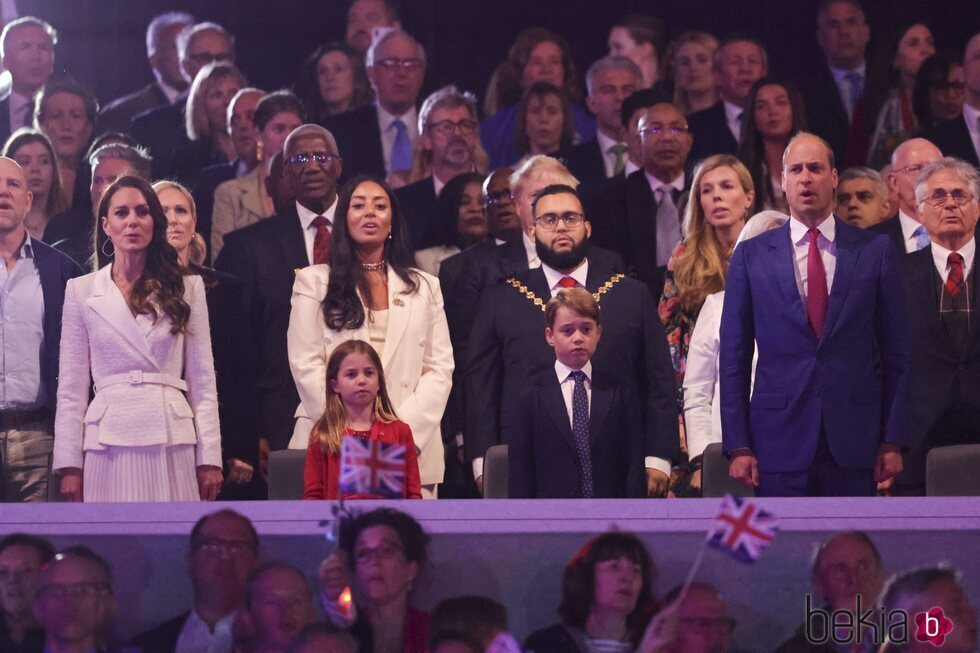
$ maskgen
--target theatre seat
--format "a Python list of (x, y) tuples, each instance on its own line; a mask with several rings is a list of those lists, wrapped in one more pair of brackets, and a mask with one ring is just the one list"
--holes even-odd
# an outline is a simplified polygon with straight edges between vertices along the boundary
[(739, 483), (728, 476), (729, 460), (723, 453), (721, 443), (712, 443), (707, 446), (703, 453), (702, 482), (702, 491), (703, 497), (722, 497), (729, 494), (739, 497), (753, 497), (755, 492)]
[(980, 448), (980, 444), (966, 444), (932, 448), (928, 453), (926, 464), (926, 496), (980, 496)]
[(507, 445), (495, 445), (488, 448), (484, 460), (484, 498), (491, 499), (503, 499), (508, 498), (508, 450)]
[(305, 450), (283, 450), (269, 452), (269, 476), (268, 499), (273, 500), (303, 499), (303, 474), (306, 454)]

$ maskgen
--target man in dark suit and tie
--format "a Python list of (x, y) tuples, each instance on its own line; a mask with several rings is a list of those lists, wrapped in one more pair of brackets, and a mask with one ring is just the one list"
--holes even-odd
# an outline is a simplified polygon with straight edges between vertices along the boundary
[(0, 60), (3, 66), (10, 74), (10, 88), (0, 100), (0, 143), (5, 142), (16, 129), (33, 124), (34, 97), (51, 76), (54, 68), (54, 48), (57, 42), (57, 33), (49, 23), (32, 16), (26, 16), (7, 23), (0, 35)]
[(375, 104), (330, 117), (323, 125), (339, 138), (338, 145), (345, 154), (344, 175), (341, 182), (358, 175), (368, 173), (387, 179), (392, 186), (397, 188), (406, 184), (411, 171), (413, 146), (419, 136), (416, 104), (425, 73), (426, 59), (424, 49), (411, 35), (399, 29), (382, 34), (369, 48), (365, 62), (367, 73), (377, 97)]
[(252, 324), (253, 342), (243, 345), (243, 354), (255, 357), (262, 408), (264, 440), (263, 449), (279, 450), (287, 448), (294, 426), (294, 410), (300, 401), (288, 365), (286, 335), (289, 320), (292, 289), (296, 271), (313, 263), (325, 263), (337, 200), (337, 179), (341, 171), (341, 162), (333, 135), (322, 127), (308, 124), (299, 127), (287, 137), (283, 150), (286, 183), (295, 200), (276, 215), (228, 234), (216, 264), (218, 270), (234, 275), (241, 281), (245, 317)]
[[(731, 458), (730, 475), (763, 496), (867, 496), (902, 470), (901, 448), (906, 427), (904, 415), (910, 357), (908, 326), (897, 253), (887, 239), (849, 225), (832, 214), (837, 175), (830, 146), (817, 136), (803, 132), (792, 139), (783, 156), (782, 182), (792, 219), (783, 226), (741, 244), (734, 250), (728, 276), (720, 332), (720, 368), (721, 412), (724, 452)], [(753, 358), (757, 349), (758, 359), (751, 393)]]
[(904, 258), (905, 286), (911, 328), (913, 357), (909, 397), (914, 397), (909, 406), (909, 446), (911, 450), (905, 472), (898, 477), (899, 491), (904, 494), (921, 494), (925, 477), (925, 459), (929, 449), (939, 446), (980, 442), (980, 329), (977, 310), (980, 294), (976, 270), (976, 229), (979, 215), (980, 175), (974, 167), (958, 159), (945, 158), (927, 167), (921, 174), (916, 185), (919, 213), (932, 241), (929, 246)]
[(888, 236), (899, 253), (904, 254), (913, 252), (928, 246), (929, 238), (925, 227), (919, 220), (914, 186), (917, 176), (926, 166), (942, 158), (942, 153), (934, 144), (924, 138), (913, 138), (899, 145), (892, 154), (891, 167), (887, 179), (891, 191), (898, 196), (899, 205), (897, 215), (870, 228), (874, 231)]
[(579, 218), (583, 213), (581, 201), (574, 192), (564, 191), (573, 200), (565, 219), (552, 222), (539, 217), (527, 233), (534, 236), (538, 265), (487, 288), (482, 295), (468, 343), (465, 391), (466, 395), (466, 427), (464, 442), (467, 459), (474, 462), (474, 477), (482, 477), (482, 461), (488, 447), (507, 441), (519, 403), (519, 395), (531, 373), (554, 364), (554, 354), (542, 336), (545, 326), (544, 304), (562, 288), (571, 286), (567, 278), (596, 296), (602, 312), (603, 334), (592, 360), (595, 371), (615, 376), (639, 396), (644, 424), (644, 463), (649, 496), (665, 496), (672, 462), (679, 456), (676, 390), (664, 332), (651, 294), (640, 282), (618, 273), (616, 256), (611, 252), (589, 246), (590, 224)]
[(975, 166), (980, 168), (980, 33), (976, 33), (969, 41), (964, 51), (963, 69), (965, 94), (966, 93), (962, 116), (941, 124), (923, 133), (924, 137), (936, 144), (945, 155), (959, 158)]
[(458, 90), (455, 86), (449, 85), (436, 91), (426, 98), (419, 113), (419, 142), (418, 155), (423, 168), (431, 171), (430, 175), (396, 190), (396, 195), (408, 224), (412, 247), (416, 251), (437, 245), (435, 230), (438, 197), (443, 187), (457, 175), (485, 168), (487, 156), (480, 150), (482, 157), (478, 155), (479, 141), (477, 104), (475, 96)]
[(94, 133), (100, 134), (110, 131), (126, 133), (130, 132), (132, 119), (136, 116), (157, 107), (170, 104), (179, 100), (189, 86), (181, 71), (176, 42), (177, 35), (184, 29), (194, 23), (194, 17), (186, 12), (170, 12), (156, 16), (150, 23), (146, 33), (147, 56), (155, 81), (132, 93), (116, 99), (101, 109)]
[(634, 62), (624, 56), (606, 56), (593, 63), (586, 74), (587, 97), (586, 105), (592, 113), (596, 115), (597, 127), (596, 139), (584, 142), (571, 148), (565, 157), (567, 168), (582, 183), (578, 191), (586, 196), (595, 191), (607, 178), (624, 175), (628, 154), (627, 136), (621, 113), (623, 101), (642, 86), (642, 73)]
[(715, 51), (713, 57), (713, 72), (721, 99), (712, 106), (687, 116), (694, 140), (691, 155), (692, 161), (697, 162), (713, 154), (736, 154), (740, 141), (745, 104), (752, 86), (768, 72), (767, 53), (760, 42), (742, 36), (735, 36), (724, 41)]

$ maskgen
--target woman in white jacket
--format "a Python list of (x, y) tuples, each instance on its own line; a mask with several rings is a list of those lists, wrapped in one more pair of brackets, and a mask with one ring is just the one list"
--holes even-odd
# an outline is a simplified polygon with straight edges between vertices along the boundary
[(329, 265), (314, 265), (298, 271), (293, 291), (288, 338), (288, 359), (301, 402), (296, 412), (297, 421), (290, 447), (306, 449), (314, 422), (324, 414), (326, 397), (326, 363), (335, 346), (351, 338), (370, 342), (381, 357), (389, 394), (399, 419), (410, 425), (418, 454), (423, 498), (435, 498), (436, 485), (443, 480), (444, 462), (440, 425), (451, 387), (453, 357), (438, 279), (411, 267), (413, 258), (407, 237), (407, 227), (391, 188), (382, 180), (365, 174), (350, 181), (340, 194), (331, 233)]
[[(68, 283), (64, 305), (53, 467), (61, 475), (61, 491), (69, 501), (179, 501), (214, 500), (222, 483), (222, 464), (215, 381), (204, 289), (199, 276), (185, 276), (178, 264), (176, 252), (166, 239), (167, 219), (154, 190), (144, 179), (123, 176), (107, 188), (98, 207), (99, 227), (107, 234), (111, 264)], [(95, 395), (89, 404), (89, 391), (94, 381)]]

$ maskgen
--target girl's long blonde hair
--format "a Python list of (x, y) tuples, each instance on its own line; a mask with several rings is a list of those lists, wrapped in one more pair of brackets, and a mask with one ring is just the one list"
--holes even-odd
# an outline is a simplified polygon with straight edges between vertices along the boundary
[(701, 307), (707, 295), (724, 290), (730, 254), (722, 244), (712, 226), (708, 223), (700, 201), (700, 184), (705, 174), (723, 166), (733, 169), (746, 195), (755, 189), (749, 171), (735, 156), (724, 154), (711, 156), (704, 160), (695, 173), (685, 214), (685, 225), (684, 252), (675, 260), (673, 274), (679, 293), (679, 300), (682, 307), (687, 308)]
[(373, 418), (388, 423), (398, 420), (387, 392), (383, 367), (376, 351), (370, 344), (362, 340), (350, 339), (337, 346), (328, 359), (326, 379), (326, 410), (315, 426), (315, 432), (323, 452), (334, 455), (339, 455), (342, 435), (347, 425), (347, 414), (340, 395), (332, 390), (330, 381), (336, 381), (343, 361), (349, 354), (362, 354), (368, 356), (378, 373), (379, 391), (375, 401)]

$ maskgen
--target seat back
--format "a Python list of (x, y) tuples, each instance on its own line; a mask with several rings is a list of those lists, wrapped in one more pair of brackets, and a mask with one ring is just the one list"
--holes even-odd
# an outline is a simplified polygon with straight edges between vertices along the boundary
[(702, 455), (703, 460), (702, 473), (702, 497), (722, 497), (728, 494), (739, 497), (754, 497), (754, 491), (746, 487), (737, 481), (729, 477), (728, 473), (730, 460), (723, 453), (721, 443), (712, 443), (707, 446)]
[(306, 454), (306, 450), (288, 449), (287, 450), (273, 451), (269, 453), (269, 470), (268, 499), (273, 500), (303, 499), (303, 477)]
[(484, 498), (493, 499), (508, 498), (509, 491), (508, 484), (509, 480), (508, 463), (508, 445), (495, 445), (488, 448), (484, 460), (484, 471), (483, 482)]
[(965, 444), (932, 448), (928, 453), (926, 461), (926, 496), (980, 496), (980, 448), (980, 444)]

